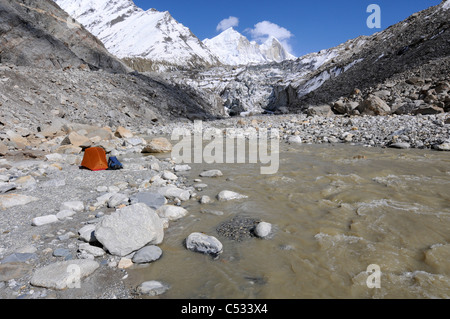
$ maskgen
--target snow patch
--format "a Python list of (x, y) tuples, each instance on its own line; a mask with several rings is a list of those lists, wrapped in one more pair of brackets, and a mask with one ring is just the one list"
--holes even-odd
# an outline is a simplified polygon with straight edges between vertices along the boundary
[(450, 0), (448, 0), (443, 4), (442, 8), (445, 10), (446, 10), (450, 9)]

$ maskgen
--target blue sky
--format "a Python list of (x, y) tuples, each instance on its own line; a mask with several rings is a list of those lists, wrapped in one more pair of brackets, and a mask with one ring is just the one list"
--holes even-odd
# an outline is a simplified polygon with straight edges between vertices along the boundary
[[(201, 0), (134, 0), (135, 4), (145, 10), (152, 8), (162, 11), (169, 11), (175, 19), (190, 29), (201, 40), (214, 37), (221, 32), (217, 28), (222, 20), (232, 17), (227, 25), (234, 25), (235, 29), (252, 40), (261, 39), (264, 33), (274, 32), (284, 38), (283, 40), (290, 48), (293, 54), (297, 56), (330, 48), (361, 35), (371, 35), (405, 19), (412, 14), (438, 4), (441, 0), (319, 0), (312, 1), (292, 0), (257, 0), (231, 0), (223, 1)], [(381, 28), (370, 29), (366, 22), (372, 12), (367, 13), (367, 9), (370, 4), (378, 4), (381, 10)]]

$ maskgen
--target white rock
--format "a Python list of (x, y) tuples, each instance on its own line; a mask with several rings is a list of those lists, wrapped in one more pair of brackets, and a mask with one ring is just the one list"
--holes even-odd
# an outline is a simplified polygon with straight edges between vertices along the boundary
[(168, 180), (174, 181), (178, 179), (178, 176), (177, 176), (173, 173), (169, 171), (164, 171), (162, 177), (163, 179)]
[(95, 257), (100, 257), (106, 254), (106, 253), (102, 248), (90, 245), (89, 243), (81, 243), (78, 248), (80, 251), (84, 251), (94, 256)]
[(108, 192), (111, 193), (118, 193), (120, 190), (121, 189), (117, 186), (113, 185), (108, 187)]
[(196, 232), (189, 235), (186, 241), (186, 248), (192, 251), (211, 255), (216, 256), (223, 252), (223, 245), (218, 239), (213, 236), (209, 236), (205, 234)]
[(302, 140), (300, 136), (295, 136), (295, 135), (293, 136), (289, 136), (288, 139), (288, 143), (293, 144), (302, 144)]
[(201, 177), (218, 177), (223, 176), (223, 173), (219, 170), (208, 170), (210, 171), (205, 171), (200, 174)]
[(64, 160), (64, 158), (62, 154), (57, 153), (53, 153), (45, 156), (46, 157), (47, 161), (54, 162), (63, 162)]
[(102, 206), (106, 205), (109, 200), (114, 194), (115, 193), (107, 193), (101, 196), (97, 197), (96, 202), (92, 205), (97, 208), (98, 208)]
[(171, 186), (162, 187), (158, 189), (158, 193), (159, 193), (164, 196), (168, 199), (174, 199), (176, 198), (182, 201), (186, 201), (190, 199), (191, 195), (189, 191), (188, 190), (184, 190), (171, 185)]
[(180, 219), (188, 214), (187, 210), (181, 207), (172, 205), (165, 205), (161, 207), (156, 211), (161, 218), (166, 218), (170, 221), (172, 221)]
[(164, 236), (163, 222), (156, 212), (143, 203), (138, 203), (120, 209), (108, 216), (104, 216), (100, 222), (95, 226), (95, 237), (104, 247), (108, 251), (112, 254), (123, 257), (147, 245), (151, 244), (156, 245), (162, 243)]
[(56, 217), (61, 221), (71, 217), (76, 214), (76, 212), (72, 210), (62, 210), (56, 214)]
[(81, 239), (89, 243), (94, 242), (96, 241), (95, 234), (95, 229), (96, 225), (94, 224), (90, 224), (81, 228), (78, 232), (78, 235), (79, 233)]
[(201, 205), (202, 204), (206, 204), (211, 203), (211, 198), (209, 196), (205, 195), (203, 195), (200, 200)]
[(85, 209), (84, 204), (82, 201), (69, 201), (61, 204), (60, 209), (61, 210), (72, 210), (76, 212), (81, 212)]
[(115, 208), (119, 206), (125, 204), (126, 206), (129, 202), (129, 198), (127, 195), (120, 193), (115, 193), (108, 201), (108, 207), (111, 208)]
[(225, 201), (241, 199), (248, 198), (248, 196), (237, 193), (232, 191), (224, 190), (217, 195), (218, 200), (221, 201)]
[(180, 172), (187, 171), (191, 170), (191, 167), (188, 165), (175, 165), (174, 170), (176, 172)]
[(56, 215), (45, 215), (47, 216), (42, 216), (34, 218), (33, 217), (32, 224), (34, 226), (40, 226), (56, 222), (60, 221)]
[(170, 287), (166, 284), (162, 283), (158, 281), (148, 281), (143, 283), (136, 289), (139, 293), (151, 296), (155, 296), (160, 295), (166, 292)]
[(255, 235), (261, 238), (266, 238), (270, 234), (272, 229), (272, 225), (269, 223), (266, 222), (262, 222), (258, 224), (255, 229)]
[(439, 150), (440, 151), (450, 151), (450, 143), (443, 143), (441, 144), (436, 146), (435, 149)]
[(108, 187), (106, 186), (98, 186), (96, 190), (101, 193), (106, 192), (108, 191)]

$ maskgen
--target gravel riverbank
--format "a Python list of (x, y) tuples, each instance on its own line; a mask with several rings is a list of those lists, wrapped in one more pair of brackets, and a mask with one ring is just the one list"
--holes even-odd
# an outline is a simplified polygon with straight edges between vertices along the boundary
[[(197, 188), (203, 177), (189, 175), (189, 165), (176, 165), (168, 153), (155, 154), (157, 146), (164, 147), (164, 140), (154, 140), (158, 136), (170, 136), (175, 128), (194, 129), (194, 123), (182, 122), (148, 128), (100, 128), (78, 125), (48, 128), (38, 132), (22, 129), (0, 131), (0, 274), (0, 299), (46, 299), (51, 298), (74, 299), (128, 299), (161, 294), (170, 287), (158, 282), (148, 282), (141, 286), (131, 288), (126, 286), (127, 269), (137, 263), (157, 262), (161, 254), (157, 248), (171, 222), (181, 219), (189, 212), (182, 208), (187, 201), (208, 201), (197, 193)], [(439, 115), (399, 116), (327, 117), (299, 115), (279, 116), (257, 116), (245, 118), (232, 118), (211, 122), (201, 122), (202, 128), (241, 129), (243, 134), (264, 129), (277, 130), (283, 143), (351, 143), (368, 147), (416, 148), (445, 151), (450, 149), (450, 118), (447, 112)], [(117, 156), (125, 167), (121, 170), (110, 170), (95, 172), (80, 168), (84, 148), (97, 145), (104, 147), (110, 155)], [(221, 246), (215, 238), (199, 238), (208, 244), (206, 251), (213, 251), (215, 256), (220, 255)], [(139, 244), (141, 226), (149, 238)], [(130, 211), (137, 218), (128, 218)], [(194, 254), (201, 250), (193, 247)], [(154, 232), (150, 237), (148, 229)]]

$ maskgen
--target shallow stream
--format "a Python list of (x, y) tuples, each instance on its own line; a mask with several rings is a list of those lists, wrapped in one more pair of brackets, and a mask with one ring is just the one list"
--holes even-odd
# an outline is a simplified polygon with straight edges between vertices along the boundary
[[(198, 193), (214, 199), (214, 203), (203, 205), (191, 200), (182, 204), (191, 214), (176, 222), (172, 222), (161, 246), (163, 257), (154, 263), (129, 269), (127, 283), (134, 287), (145, 281), (156, 280), (169, 284), (171, 288), (163, 295), (155, 298), (264, 299), (346, 298), (450, 298), (450, 153), (416, 149), (406, 150), (361, 147), (348, 145), (280, 145), (280, 168), (276, 175), (260, 175), (260, 164), (189, 164), (193, 169), (185, 174), (192, 185), (203, 170), (220, 169), (225, 176), (216, 178), (202, 178), (202, 182), (209, 186)], [(255, 218), (273, 224), (273, 232), (269, 239), (251, 238), (236, 242), (217, 233), (217, 226), (237, 216)], [(183, 242), (191, 232), (202, 232), (217, 237), (224, 245), (223, 254), (217, 259), (187, 250)], [(215, 201), (215, 196), (224, 189), (247, 195), (248, 199), (226, 202)], [(370, 265), (378, 265), (380, 272), (367, 271)]]

